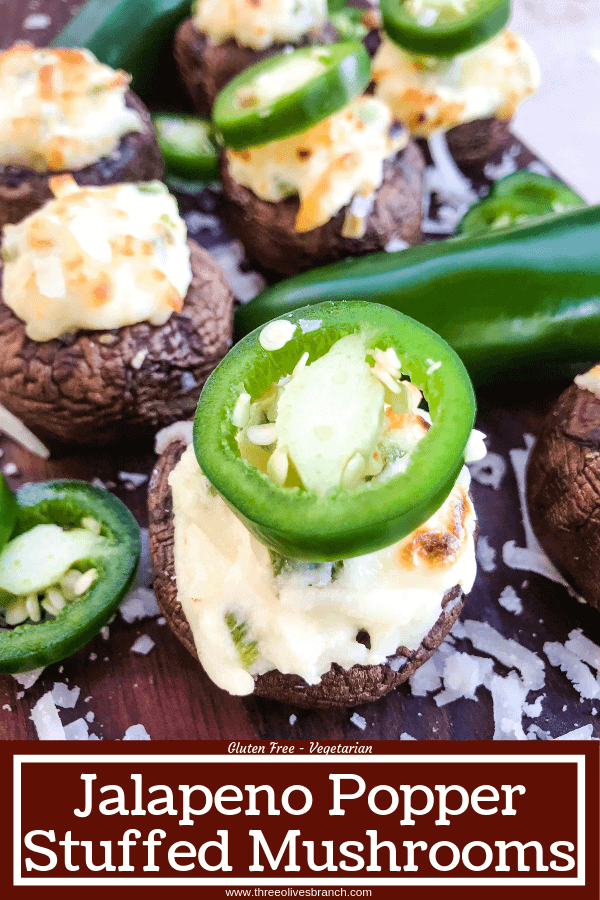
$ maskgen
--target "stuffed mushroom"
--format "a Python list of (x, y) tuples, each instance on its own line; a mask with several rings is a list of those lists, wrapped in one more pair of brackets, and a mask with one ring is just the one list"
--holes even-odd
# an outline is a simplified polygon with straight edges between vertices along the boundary
[[(426, 139), (439, 132), (445, 134), (449, 149), (456, 161), (465, 166), (480, 166), (511, 143), (510, 122), (520, 104), (536, 90), (539, 83), (539, 67), (532, 51), (521, 37), (501, 25), (506, 24), (503, 17), (493, 20), (490, 27), (477, 31), (468, 20), (468, 13), (475, 14), (477, 3), (464, 6), (464, 42), (446, 44), (445, 29), (455, 21), (459, 38), (460, 15), (454, 4), (427, 0), (409, 0), (401, 5), (395, 0), (386, 0), (384, 7), (384, 37), (373, 63), (374, 95), (386, 101), (397, 116), (405, 122), (412, 136)], [(453, 48), (465, 46), (464, 50), (454, 53)]]
[(183, 82), (192, 100), (195, 110), (201, 115), (208, 115), (218, 94), (224, 86), (238, 74), (258, 61), (287, 49), (312, 44), (326, 44), (336, 39), (336, 31), (327, 20), (327, 0), (217, 0), (198, 0), (194, 5), (192, 17), (182, 22), (176, 33), (174, 43), (174, 55)]
[[(476, 518), (469, 494), (469, 474), (463, 464), (474, 412), (471, 388), (461, 363), (443, 342), (415, 322), (370, 302), (347, 302), (306, 307), (251, 334), (229, 353), (202, 393), (195, 421), (193, 447), (175, 437), (159, 458), (149, 489), (150, 540), (157, 598), (172, 629), (218, 685), (233, 694), (255, 694), (309, 707), (348, 706), (380, 698), (407, 679), (429, 657), (450, 631), (474, 582)], [(417, 381), (429, 394), (429, 412)]]
[(103, 443), (134, 428), (154, 428), (192, 414), (203, 382), (231, 344), (233, 297), (222, 271), (206, 251), (186, 237), (186, 229), (174, 199), (160, 182), (82, 188), (67, 174), (50, 180), (56, 198), (16, 225), (4, 226), (0, 278), (0, 401), (40, 436), (82, 443)]
[(530, 458), (527, 479), (527, 498), (532, 526), (540, 544), (563, 575), (589, 603), (600, 609), (600, 584), (598, 576), (598, 561), (600, 557), (600, 364), (585, 374), (576, 377), (574, 383), (564, 391), (545, 421)]
[(104, 185), (120, 182), (147, 181), (162, 178), (164, 166), (149, 113), (140, 99), (128, 89), (129, 76), (97, 61), (90, 51), (70, 48), (38, 49), (26, 44), (18, 44), (0, 55), (0, 225), (18, 222), (52, 198), (50, 178), (69, 172), (80, 185)]
[(350, 42), (269, 59), (230, 83), (217, 101), (214, 117), (225, 144), (221, 157), (221, 176), (227, 221), (250, 255), (264, 269), (286, 276), (350, 256), (418, 242), (421, 234), (421, 199), (424, 164), (422, 153), (382, 100), (361, 94), (370, 77), (369, 57), (361, 44)]

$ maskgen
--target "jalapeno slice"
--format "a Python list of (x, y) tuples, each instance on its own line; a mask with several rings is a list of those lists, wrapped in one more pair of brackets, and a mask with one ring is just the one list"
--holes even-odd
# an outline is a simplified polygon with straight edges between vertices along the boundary
[(477, 234), (488, 230), (525, 224), (543, 216), (562, 213), (571, 209), (585, 205), (585, 201), (574, 191), (557, 179), (524, 170), (520, 170), (497, 182), (487, 197), (473, 205), (463, 217), (456, 229), (456, 234)]
[(360, 41), (350, 41), (326, 46), (314, 46), (272, 56), (245, 70), (225, 86), (217, 98), (213, 108), (213, 122), (225, 146), (237, 150), (265, 144), (305, 130), (340, 109), (365, 90), (371, 78), (371, 63), (367, 52)]
[(584, 206), (585, 202), (575, 191), (556, 178), (525, 170), (519, 170), (496, 182), (492, 191), (494, 197), (509, 197), (518, 200), (528, 201), (543, 206), (545, 212), (563, 212), (569, 209)]
[(208, 120), (189, 114), (171, 114), (161, 113), (153, 116), (153, 121), (161, 151), (165, 161), (167, 176), (173, 175), (188, 181), (211, 181), (218, 179), (218, 148), (214, 138), (212, 123)]
[(380, 5), (385, 31), (393, 41), (411, 53), (428, 56), (451, 57), (469, 50), (490, 39), (506, 26), (510, 16), (510, 0), (423, 0), (381, 0)]
[(481, 233), (492, 229), (498, 229), (526, 223), (549, 213), (552, 210), (537, 202), (509, 196), (490, 196), (474, 204), (463, 217), (456, 228), (456, 234), (472, 235)]
[[(19, 673), (46, 666), (61, 660), (83, 647), (109, 620), (129, 587), (137, 569), (141, 549), (139, 527), (129, 510), (114, 496), (86, 482), (59, 480), (23, 486), (17, 493), (17, 515), (14, 536), (0, 555), (0, 604), (5, 620), (10, 624), (8, 613), (20, 604), (25, 605), (28, 621), (0, 632), (0, 672)], [(29, 596), (14, 593), (16, 584), (25, 580)], [(66, 547), (61, 547), (62, 540), (48, 544), (48, 535), (64, 535)], [(45, 568), (52, 571), (53, 584), (43, 585)], [(67, 571), (57, 578), (61, 564), (57, 557), (64, 558)], [(78, 551), (72, 544), (80, 546), (81, 558), (76, 558)], [(31, 551), (39, 547), (39, 554)]]
[[(289, 337), (282, 346), (265, 344), (265, 328), (256, 329), (233, 348), (210, 377), (203, 390), (194, 420), (194, 449), (201, 469), (226, 502), (257, 538), (281, 554), (309, 561), (333, 561), (371, 552), (390, 545), (413, 531), (438, 509), (450, 493), (464, 462), (464, 450), (474, 422), (475, 402), (471, 383), (461, 361), (445, 342), (425, 326), (393, 310), (368, 301), (327, 302), (295, 310), (277, 319)], [(375, 348), (385, 352), (392, 349), (400, 361), (402, 375), (425, 395), (433, 425), (412, 451), (405, 470), (386, 479), (366, 481), (354, 489), (340, 485), (322, 493), (301, 483), (287, 488), (242, 457), (238, 444), (240, 400), (256, 401), (299, 364), (321, 360), (341, 338), (356, 334), (364, 338), (367, 355)], [(335, 424), (344, 420), (345, 410), (334, 414)]]
[(9, 539), (14, 530), (17, 517), (17, 503), (14, 495), (7, 483), (3, 475), (0, 474), (0, 552)]

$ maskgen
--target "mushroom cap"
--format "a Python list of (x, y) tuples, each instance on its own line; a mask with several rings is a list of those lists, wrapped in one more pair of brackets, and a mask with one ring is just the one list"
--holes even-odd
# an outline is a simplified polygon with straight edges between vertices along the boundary
[(600, 609), (600, 586), (599, 571), (600, 549), (600, 398), (572, 383), (563, 393), (546, 419), (530, 457), (527, 476), (527, 497), (532, 527), (541, 545), (561, 573), (589, 603)]
[(347, 208), (345, 207), (326, 223), (307, 232), (296, 232), (295, 221), (299, 206), (298, 196), (291, 196), (275, 203), (261, 199), (254, 192), (234, 181), (230, 174), (225, 151), (221, 156), (221, 178), (225, 203), (225, 215), (231, 229), (244, 245), (249, 256), (253, 258), (265, 269), (286, 276), (351, 256), (384, 250), (389, 241), (400, 239), (410, 244), (419, 243), (421, 236), (421, 205), (424, 156), (414, 141), (410, 140), (405, 149), (384, 162), (382, 183), (375, 192), (373, 207), (366, 220), (365, 234), (359, 238), (346, 238), (341, 235)]
[[(259, 61), (282, 51), (291, 44), (276, 43), (262, 51), (241, 45), (235, 39), (231, 38), (217, 44), (206, 34), (197, 30), (191, 17), (179, 24), (174, 40), (173, 51), (180, 77), (192, 101), (195, 111), (201, 116), (209, 116), (216, 97), (225, 85), (241, 72)], [(302, 46), (310, 44), (326, 44), (336, 40), (337, 33), (330, 23), (326, 23), (320, 30), (293, 46)]]
[(466, 168), (481, 168), (492, 158), (502, 154), (515, 141), (510, 131), (510, 121), (501, 120), (494, 117), (490, 117), (457, 125), (446, 133), (448, 147), (455, 161)]
[[(143, 123), (143, 130), (125, 135), (112, 153), (81, 169), (70, 172), (81, 186), (102, 186), (114, 183), (159, 180), (164, 176), (164, 162), (161, 154), (149, 111), (135, 93), (128, 91), (125, 96), (126, 105), (138, 113)], [(0, 165), (0, 226), (10, 223), (17, 223), (54, 197), (49, 185), (50, 178), (66, 173), (62, 171), (37, 172), (26, 167), (10, 165)]]
[(192, 279), (181, 312), (172, 314), (165, 324), (157, 326), (144, 322), (109, 331), (82, 330), (52, 341), (36, 342), (27, 337), (24, 324), (4, 303), (0, 303), (0, 401), (38, 435), (69, 443), (105, 443), (143, 428), (154, 429), (193, 415), (203, 383), (231, 346), (234, 298), (223, 271), (206, 250), (189, 240)]
[[(255, 677), (254, 694), (300, 707), (316, 708), (348, 707), (379, 699), (407, 680), (417, 668), (427, 661), (449, 633), (464, 606), (465, 598), (458, 584), (444, 595), (441, 615), (416, 651), (401, 647), (396, 651), (407, 659), (397, 673), (388, 665), (356, 665), (348, 670), (334, 664), (317, 685), (308, 685), (300, 676), (287, 674), (274, 670)], [(184, 440), (176, 439), (170, 442), (158, 460), (151, 477), (148, 494), (150, 547), (154, 577), (154, 587), (159, 605), (172, 631), (194, 657), (198, 658), (191, 630), (177, 596), (174, 554), (174, 525), (171, 489), (168, 482), (168, 476), (178, 462), (186, 447)]]

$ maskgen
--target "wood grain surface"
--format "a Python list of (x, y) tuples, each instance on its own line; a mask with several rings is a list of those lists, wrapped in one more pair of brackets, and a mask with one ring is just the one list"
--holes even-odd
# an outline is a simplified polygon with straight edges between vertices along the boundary
[[(413, 697), (408, 684), (382, 700), (356, 710), (368, 723), (363, 731), (350, 721), (352, 711), (321, 712), (298, 710), (265, 700), (231, 697), (215, 687), (159, 618), (128, 624), (118, 614), (105, 641), (100, 635), (76, 655), (45, 670), (36, 683), (26, 691), (10, 676), (0, 676), (0, 739), (35, 739), (37, 734), (29, 713), (37, 701), (58, 681), (81, 690), (75, 709), (59, 711), (64, 725), (93, 711), (89, 732), (105, 740), (120, 740), (129, 726), (142, 723), (153, 740), (176, 739), (287, 739), (398, 739), (403, 732), (424, 740), (463, 739), (491, 739), (494, 730), (490, 693), (480, 689), (477, 700), (458, 700), (439, 709), (431, 697)], [(480, 522), (480, 532), (496, 551), (496, 571), (480, 572), (462, 617), (485, 620), (505, 635), (542, 655), (544, 641), (565, 641), (572, 628), (582, 628), (589, 638), (600, 643), (600, 621), (598, 613), (572, 599), (564, 588), (537, 575), (511, 570), (502, 563), (502, 547), (509, 539), (524, 547), (524, 535), (515, 480), (508, 451), (524, 446), (524, 434), (536, 434), (546, 412), (567, 382), (546, 385), (500, 384), (479, 394), (478, 427), (489, 435), (488, 449), (503, 456), (508, 467), (500, 491), (475, 483), (473, 492)], [(132, 510), (143, 527), (147, 524), (146, 484), (130, 491), (118, 478), (119, 471), (150, 474), (155, 458), (150, 441), (85, 451), (53, 448), (50, 461), (39, 460), (6, 438), (0, 438), (0, 469), (13, 462), (18, 472), (8, 479), (14, 488), (26, 481), (62, 477), (103, 480)], [(0, 0), (1, 44), (4, 48), (23, 38), (41, 46), (58, 31), (79, 5), (61, 0), (31, 0), (27, 3)], [(542, 716), (532, 721), (555, 736), (590, 722), (600, 735), (594, 701), (582, 701), (566, 678), (547, 662)], [(179, 197), (183, 213), (218, 211), (218, 199), (206, 190), (197, 195)], [(507, 585), (513, 586), (525, 605), (521, 615), (513, 615), (498, 604), (498, 596)], [(130, 651), (131, 646), (142, 632), (156, 641), (146, 657)], [(223, 240), (223, 234), (199, 230), (194, 236), (209, 248)], [(48, 16), (47, 27), (33, 29), (24, 27), (32, 14)], [(518, 165), (527, 165), (534, 157), (521, 146)], [(480, 187), (487, 180), (479, 173)]]

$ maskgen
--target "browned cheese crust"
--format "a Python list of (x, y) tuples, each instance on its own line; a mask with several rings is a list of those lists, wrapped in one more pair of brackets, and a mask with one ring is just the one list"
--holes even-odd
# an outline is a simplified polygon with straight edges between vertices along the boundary
[(66, 442), (105, 443), (144, 427), (152, 429), (193, 415), (203, 382), (232, 345), (233, 296), (221, 269), (208, 253), (193, 241), (189, 241), (192, 278), (181, 313), (174, 313), (163, 326), (153, 326), (145, 322), (109, 331), (79, 331), (75, 335), (44, 342), (36, 342), (27, 337), (24, 324), (4, 303), (0, 303), (0, 401), (39, 435)]
[(510, 130), (510, 122), (491, 117), (485, 119), (481, 119), (456, 126), (448, 131), (446, 137), (449, 150), (457, 163), (466, 167), (482, 167), (492, 158), (503, 152), (510, 146), (513, 140)]
[[(125, 135), (111, 154), (84, 168), (70, 172), (81, 186), (101, 186), (115, 183), (145, 181), (164, 178), (164, 164), (149, 112), (138, 96), (129, 90), (126, 95), (126, 104), (140, 114), (143, 124), (143, 130)], [(10, 165), (0, 165), (0, 227), (8, 223), (17, 223), (53, 197), (49, 184), (50, 178), (66, 173), (62, 171), (37, 172), (25, 167)]]
[(528, 471), (527, 497), (532, 526), (539, 541), (555, 565), (589, 603), (600, 609), (600, 399), (573, 384), (561, 396), (546, 420), (531, 455)]
[[(277, 43), (263, 50), (258, 50), (238, 44), (236, 40), (231, 38), (221, 43), (216, 43), (207, 35), (197, 30), (192, 19), (188, 18), (179, 25), (175, 35), (173, 48), (175, 59), (181, 79), (190, 96), (194, 108), (199, 115), (205, 116), (209, 115), (217, 95), (226, 84), (242, 71), (259, 61), (282, 51), (286, 45)], [(336, 32), (330, 25), (326, 25), (314, 35), (294, 46), (302, 46), (312, 43), (325, 44), (336, 40)]]
[[(445, 594), (442, 602), (443, 610), (438, 620), (420, 646), (414, 652), (400, 646), (398, 653), (406, 657), (406, 662), (397, 673), (389, 665), (354, 666), (347, 671), (334, 664), (317, 685), (308, 685), (300, 676), (283, 674), (275, 670), (256, 677), (254, 693), (259, 696), (271, 698), (300, 707), (317, 708), (348, 707), (379, 699), (407, 680), (419, 666), (426, 662), (449, 633), (464, 606), (465, 598), (458, 585)], [(159, 605), (173, 632), (196, 659), (197, 655), (190, 627), (177, 596), (174, 556), (174, 527), (171, 489), (168, 483), (168, 477), (186, 448), (182, 440), (174, 440), (166, 447), (153, 472), (149, 487), (149, 533), (155, 592)]]
[(341, 235), (347, 207), (323, 225), (304, 233), (296, 232), (294, 225), (299, 206), (298, 196), (292, 196), (278, 202), (263, 201), (252, 191), (232, 180), (225, 152), (221, 157), (221, 173), (226, 219), (231, 229), (244, 245), (249, 256), (253, 258), (265, 269), (284, 276), (290, 276), (299, 272), (345, 258), (383, 250), (392, 239), (401, 239), (410, 244), (419, 243), (421, 236), (421, 205), (424, 159), (420, 150), (412, 140), (405, 149), (384, 163), (384, 179), (375, 193), (373, 208), (367, 219), (365, 234), (360, 238), (346, 238)]

